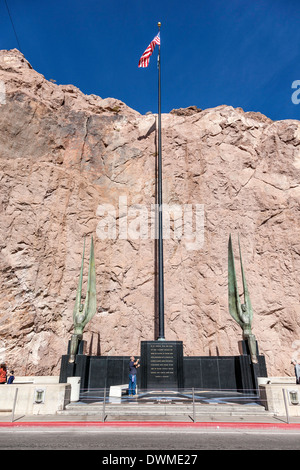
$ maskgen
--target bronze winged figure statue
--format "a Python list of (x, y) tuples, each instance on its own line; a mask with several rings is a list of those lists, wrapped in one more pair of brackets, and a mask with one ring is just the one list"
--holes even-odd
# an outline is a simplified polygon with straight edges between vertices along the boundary
[(91, 239), (90, 255), (86, 296), (84, 304), (82, 304), (82, 291), (83, 271), (85, 247), (85, 239), (84, 244), (81, 267), (79, 280), (73, 314), (74, 332), (71, 338), (69, 362), (74, 362), (78, 348), (79, 340), (82, 340), (84, 327), (92, 318), (96, 312), (97, 307), (96, 304), (96, 276), (94, 250), (93, 236)]
[(229, 311), (234, 320), (240, 325), (243, 331), (243, 339), (248, 343), (251, 359), (253, 363), (257, 363), (256, 341), (255, 337), (252, 333), (252, 326), (253, 312), (243, 267), (240, 244), (239, 240), (239, 249), (241, 269), (243, 288), (244, 303), (241, 303), (240, 296), (238, 292), (234, 259), (231, 236), (229, 236), (228, 251), (228, 291)]

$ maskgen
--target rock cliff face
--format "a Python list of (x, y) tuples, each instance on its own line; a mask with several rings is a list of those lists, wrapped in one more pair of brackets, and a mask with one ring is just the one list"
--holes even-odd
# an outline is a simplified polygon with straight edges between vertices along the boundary
[[(156, 248), (153, 217), (156, 191), (156, 115), (141, 115), (118, 100), (84, 94), (72, 85), (56, 85), (37, 73), (17, 50), (0, 52), (1, 105), (0, 110), (0, 201), (1, 207), (0, 230), (0, 310), (1, 358), (19, 374), (57, 374), (72, 331), (72, 317), (84, 240), (86, 235), (85, 280), (87, 271), (90, 237), (94, 235), (97, 279), (98, 311), (84, 331), (89, 353), (107, 355), (140, 354), (140, 340), (155, 339), (157, 326), (156, 311)], [(227, 284), (227, 242), (231, 232), (235, 251), (238, 282), (241, 290), (238, 253), (238, 234), (240, 238), (244, 266), (254, 313), (253, 331), (266, 358), (269, 375), (294, 374), (289, 361), (295, 356), (300, 360), (300, 308), (299, 304), (300, 242), (299, 206), (300, 198), (300, 125), (298, 121), (287, 120), (274, 122), (259, 113), (249, 113), (227, 106), (203, 110), (192, 107), (162, 115), (164, 216), (170, 213), (170, 223), (166, 222), (164, 246), (165, 280), (165, 321), (166, 339), (183, 341), (185, 355), (236, 355), (242, 331), (228, 313)]]

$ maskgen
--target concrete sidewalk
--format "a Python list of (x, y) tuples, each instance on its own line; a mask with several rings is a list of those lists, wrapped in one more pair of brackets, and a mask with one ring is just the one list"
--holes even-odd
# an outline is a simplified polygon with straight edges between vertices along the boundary
[(300, 432), (300, 418), (290, 417), (287, 423), (287, 416), (275, 416), (269, 415), (240, 417), (224, 414), (220, 415), (197, 415), (195, 423), (189, 416), (142, 416), (135, 416), (134, 419), (130, 416), (107, 416), (103, 423), (102, 417), (75, 415), (70, 416), (52, 415), (31, 415), (19, 416), (15, 415), (13, 423), (9, 413), (0, 413), (0, 428), (8, 428), (59, 427), (57, 428), (68, 427), (77, 428), (89, 426), (90, 427), (117, 427), (121, 428), (132, 427), (144, 427), (151, 428), (155, 427), (172, 428), (195, 428), (199, 427), (216, 428), (231, 428), (252, 429), (256, 428), (275, 429), (298, 429)]

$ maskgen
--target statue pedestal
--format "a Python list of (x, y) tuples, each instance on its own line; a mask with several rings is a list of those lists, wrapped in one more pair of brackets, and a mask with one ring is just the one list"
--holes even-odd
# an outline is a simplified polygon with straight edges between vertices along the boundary
[(238, 342), (240, 354), (239, 359), (240, 378), (240, 382), (241, 390), (245, 393), (253, 393), (253, 390), (258, 390), (258, 377), (267, 377), (267, 372), (265, 360), (265, 356), (259, 355), (258, 343), (256, 341), (256, 347), (257, 363), (252, 363), (249, 349), (248, 342), (244, 340)]
[[(241, 340), (243, 341), (239, 341), (238, 344), (239, 353), (242, 355), (250, 355), (250, 351), (248, 343), (246, 340)], [(257, 340), (256, 342), (256, 355), (259, 356), (259, 352)]]
[(69, 362), (70, 354), (70, 345), (71, 341), (68, 342), (68, 346), (67, 355), (62, 355), (59, 383), (66, 383), (68, 377), (81, 377), (81, 388), (88, 388), (89, 363), (89, 356), (85, 356), (86, 345), (86, 341), (80, 340), (78, 344), (78, 352), (76, 356), (74, 362)]
[[(78, 349), (77, 354), (82, 355), (86, 354), (86, 341), (82, 340), (79, 340), (78, 343)], [(71, 340), (68, 341), (68, 346), (67, 353), (69, 356), (70, 352), (71, 344)]]

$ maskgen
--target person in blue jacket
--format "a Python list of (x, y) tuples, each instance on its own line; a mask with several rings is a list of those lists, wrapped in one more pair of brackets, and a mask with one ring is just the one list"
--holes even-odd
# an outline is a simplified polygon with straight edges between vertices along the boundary
[(7, 380), (7, 384), (12, 384), (15, 378), (13, 369), (11, 372), (10, 370), (9, 376)]
[(140, 367), (139, 360), (138, 358), (136, 361), (134, 356), (132, 356), (130, 357), (129, 368), (129, 383), (128, 392), (129, 396), (135, 396), (136, 394), (136, 384), (137, 372), (137, 368)]

